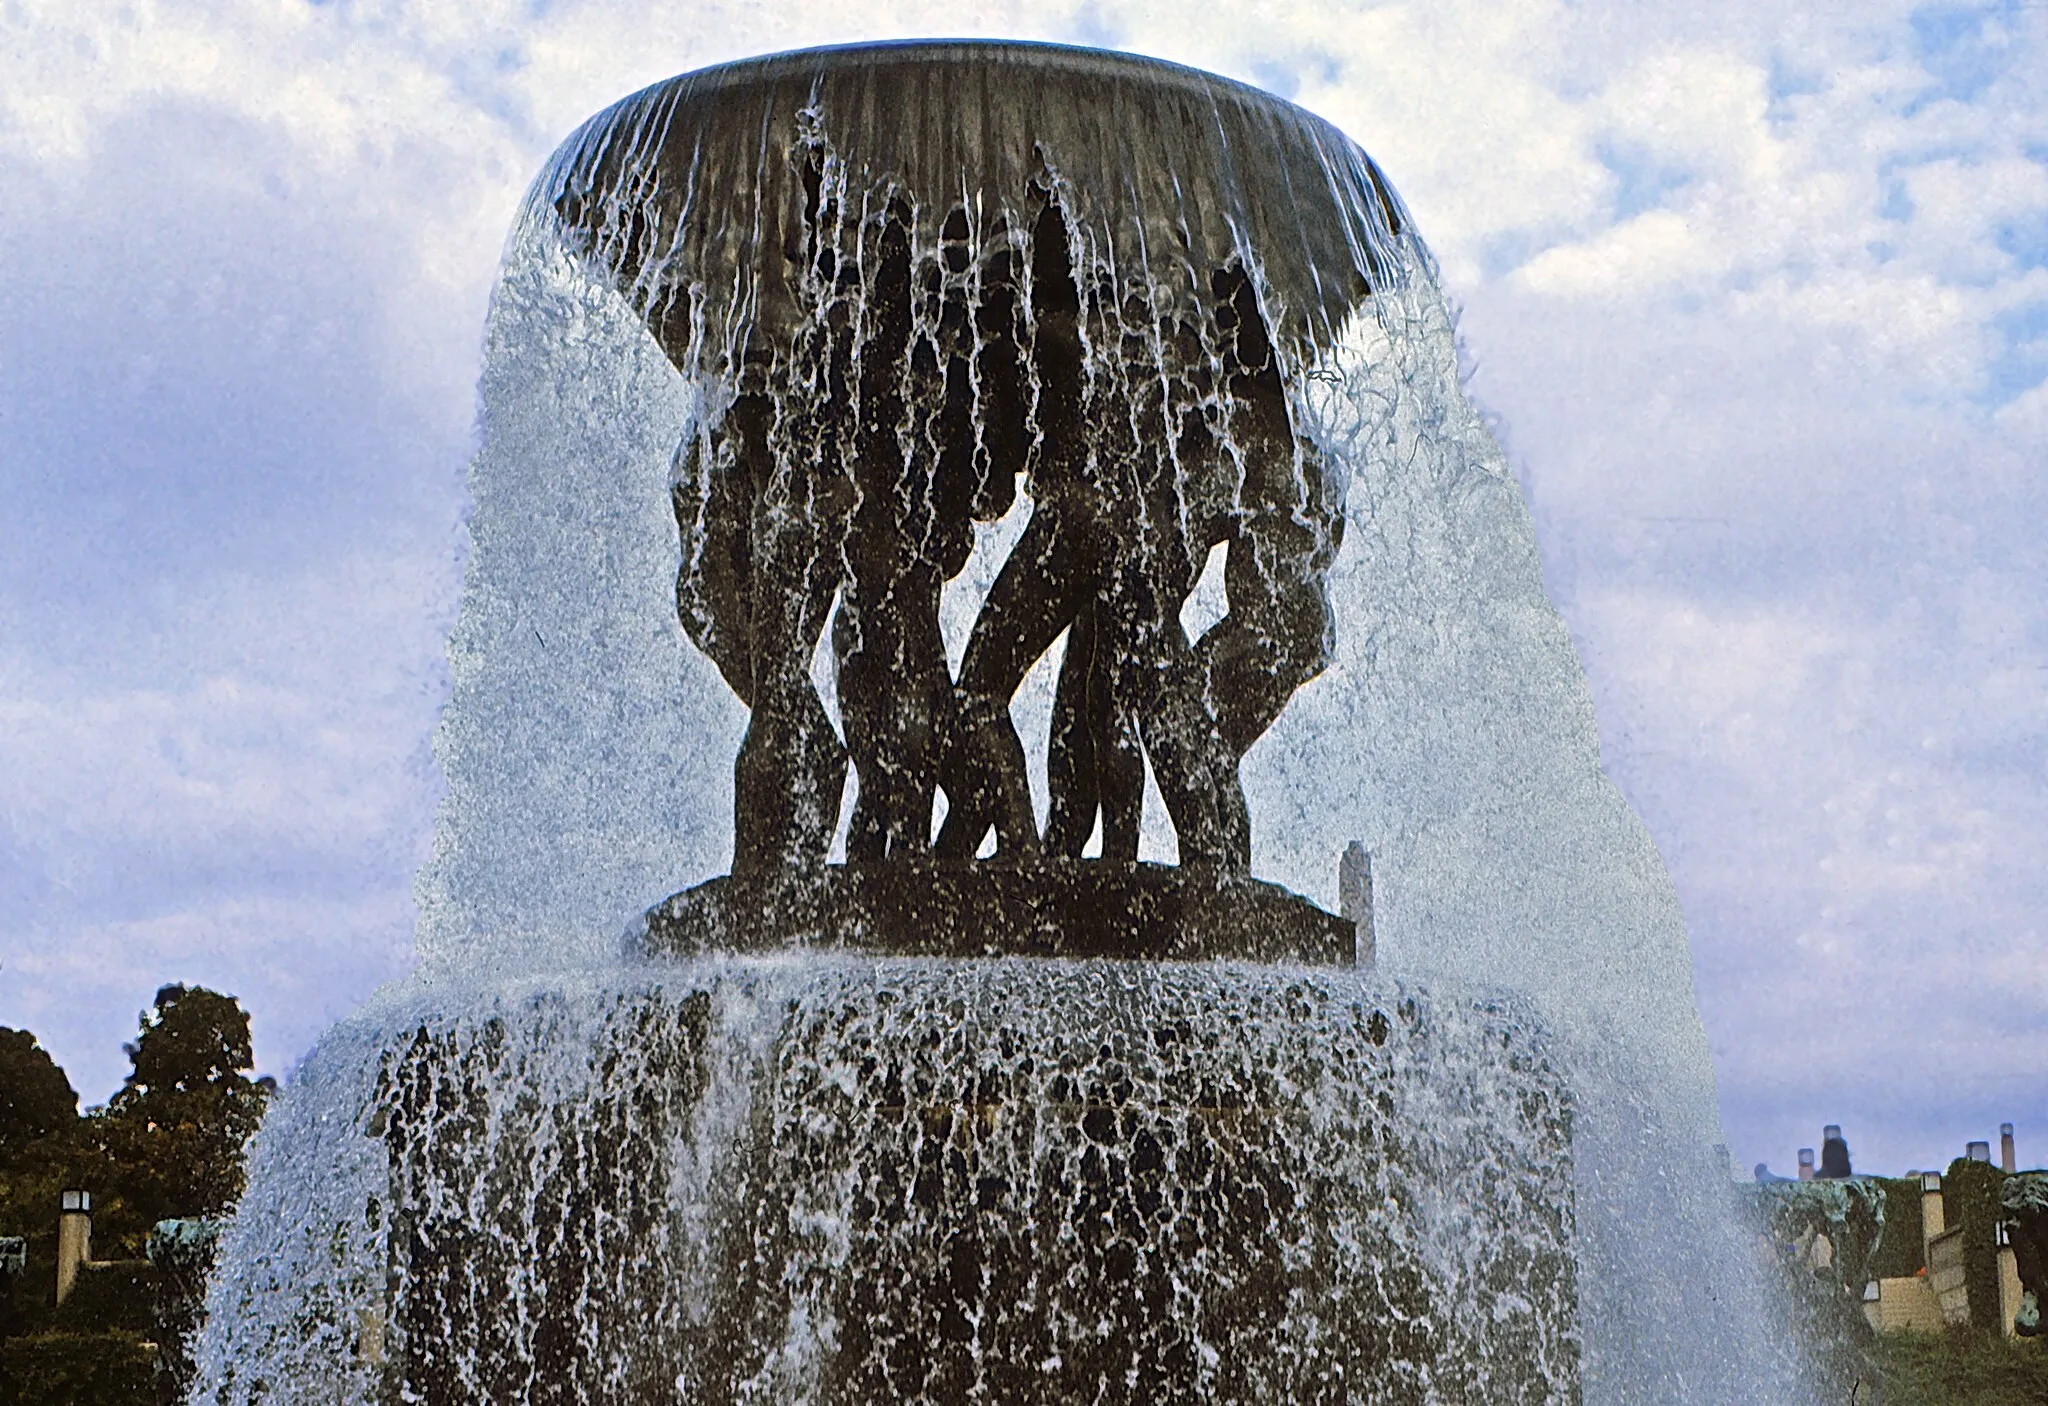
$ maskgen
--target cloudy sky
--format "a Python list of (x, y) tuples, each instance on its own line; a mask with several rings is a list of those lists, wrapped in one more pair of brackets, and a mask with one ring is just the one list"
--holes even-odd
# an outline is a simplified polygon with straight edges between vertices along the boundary
[(429, 736), (447, 687), (441, 646), (455, 610), (483, 315), (501, 246), (525, 182), (580, 118), (640, 85), (703, 64), (800, 45), (922, 35), (1011, 36), (1104, 45), (1179, 60), (1254, 82), (1333, 119), (1375, 155), (1411, 205), (1462, 307), (1474, 381), (1532, 500), (1551, 589), (1588, 667), (1610, 770), (1652, 829), (1682, 895), (1733, 1154), (1784, 1169), (1835, 1120), (1869, 1170), (1937, 1165), (2013, 1120), (2027, 1161), (2048, 1162), (2048, 161), (2048, 4), (1478, 3), (757, 4), (624, 1), (0, 0), (0, 962), (0, 1022), (37, 1031), (90, 1104), (118, 1088), (137, 1013), (171, 979), (234, 991), (253, 1012), (262, 1067), (284, 1073), (325, 1026), (410, 963), (412, 887), (439, 794)]

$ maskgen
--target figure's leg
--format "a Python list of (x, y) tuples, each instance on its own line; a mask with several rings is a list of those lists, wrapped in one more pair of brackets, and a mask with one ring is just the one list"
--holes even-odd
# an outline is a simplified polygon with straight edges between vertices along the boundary
[(1131, 863), (1137, 861), (1143, 810), (1146, 766), (1137, 717), (1115, 686), (1110, 669), (1092, 667), (1088, 675), (1088, 723), (1094, 739), (1092, 750), (1103, 831), (1101, 859)]
[(1326, 668), (1334, 646), (1334, 618), (1321, 572), (1313, 569), (1313, 545), (1296, 540), (1302, 535), (1293, 524), (1268, 517), (1245, 524), (1229, 544), (1224, 575), (1229, 612), (1205, 633), (1197, 648), (1205, 685), (1233, 757), (1241, 758), (1279, 716), (1295, 691)]
[(939, 621), (942, 578), (934, 572), (925, 577), (914, 593), (920, 606), (907, 625), (903, 685), (907, 696), (917, 701), (916, 745), (907, 750), (911, 762), (903, 781), (901, 803), (891, 841), (890, 854), (927, 855), (933, 847), (934, 810), (942, 763), (949, 741), (959, 735), (957, 700)]
[(1241, 477), (1225, 575), (1228, 614), (1205, 634), (1197, 647), (1211, 700), (1233, 756), (1241, 757), (1280, 714), (1294, 691), (1325, 669), (1334, 647), (1334, 618), (1324, 586), (1342, 539), (1341, 495), (1321, 457), (1294, 437), (1277, 357), (1248, 278), (1236, 270), (1217, 275), (1218, 321), (1231, 338), (1226, 361), (1229, 396), (1228, 436)]
[(773, 401), (759, 391), (741, 395), (710, 434), (686, 437), (675, 453), (670, 496), (681, 540), (681, 559), (676, 586), (677, 614), (693, 642), (713, 661), (730, 687), (751, 708), (753, 693), (750, 590), (752, 514), (756, 482), (765, 482), (770, 455), (767, 436), (774, 419)]
[[(1075, 280), (1065, 216), (1050, 197), (1035, 223), (1030, 243), (1031, 366), (1037, 392), (1032, 415), (1038, 434), (1032, 518), (991, 589), (968, 643), (958, 691), (961, 731), (943, 772), (949, 810), (938, 844), (942, 856), (970, 859), (993, 824), (1001, 851), (1011, 855), (1036, 853), (1039, 839), (1030, 801), (1023, 749), (1009, 714), (1009, 702), (1027, 672), (1075, 616), (1095, 572), (1090, 528), (1099, 494), (1087, 478), (1089, 448), (1079, 290)], [(1018, 449), (997, 440), (984, 442), (995, 459)], [(1003, 286), (998, 283), (984, 312), (1000, 308)], [(988, 487), (1001, 490), (999, 474), (992, 474)]]
[(1249, 867), (1249, 826), (1233, 763), (1207, 699), (1200, 666), (1175, 618), (1149, 633), (1148, 648), (1126, 651), (1124, 667), (1139, 675), (1123, 687), (1141, 699), (1140, 724), (1145, 751), (1177, 835), (1180, 864), (1241, 872)]
[(1100, 798), (1097, 780), (1096, 734), (1091, 683), (1097, 673), (1093, 602), (1080, 609), (1069, 627), (1053, 705), (1047, 752), (1049, 807), (1045, 844), (1051, 854), (1079, 859), (1094, 827)]
[(854, 700), (869, 699), (888, 685), (889, 668), (870, 630), (862, 628), (857, 610), (851, 605), (852, 584), (834, 620), (834, 645), (840, 717), (850, 761), (858, 778), (854, 806), (848, 825), (845, 855), (849, 863), (875, 863), (887, 857), (891, 805), (884, 795), (887, 781), (875, 759), (887, 747), (881, 736), (890, 721), (888, 708), (865, 706)]
[(933, 807), (943, 740), (953, 732), (953, 689), (937, 624), (938, 578), (933, 571), (912, 571), (893, 578), (885, 604), (862, 609), (843, 603), (835, 630), (841, 715), (849, 748), (859, 772), (859, 789), (846, 843), (849, 862), (876, 862), (930, 851)]
[(1103, 602), (1091, 598), (1082, 605), (1069, 628), (1055, 700), (1048, 749), (1049, 813), (1046, 844), (1054, 854), (1080, 858), (1100, 816), (1103, 830), (1102, 859), (1127, 862), (1136, 860), (1144, 794), (1145, 764), (1136, 719), (1113, 676), (1111, 646), (1098, 622)]
[[(1097, 649), (1105, 728), (1121, 732), (1133, 717), (1176, 834), (1182, 863), (1240, 871), (1249, 865), (1249, 829), (1231, 758), (1222, 740), (1200, 666), (1180, 624), (1180, 610), (1197, 579), (1197, 547), (1204, 547), (1202, 515), (1177, 460), (1167, 454), (1167, 388), (1140, 366), (1128, 373), (1120, 402), (1106, 406), (1103, 453), (1120, 479), (1126, 524), (1110, 536), (1129, 545), (1116, 559), (1114, 587), (1103, 595), (1098, 611), (1110, 625)], [(1105, 777), (1105, 853), (1135, 856), (1143, 793), (1143, 766), (1133, 757), (1115, 784)], [(1110, 796), (1118, 798), (1117, 850), (1109, 847)]]
[(926, 399), (938, 399), (935, 418), (943, 421), (949, 406), (937, 379), (937, 349), (923, 341), (913, 354), (913, 291), (908, 209), (897, 203), (873, 246), (873, 272), (864, 289), (854, 423), (854, 514), (846, 547), (847, 579), (835, 641), (840, 670), (840, 711), (860, 783), (848, 841), (848, 858), (875, 861), (929, 849), (939, 738), (946, 728), (953, 694), (937, 620), (942, 564), (951, 542), (940, 534), (935, 449), (925, 430)]
[(959, 684), (960, 739), (941, 773), (950, 808), (937, 845), (942, 857), (971, 859), (993, 825), (1000, 850), (1013, 857), (1038, 851), (1038, 833), (1030, 797), (1023, 747), (1009, 713), (1009, 702), (1025, 675), (1066, 628), (1085, 599), (1094, 571), (1086, 553), (1069, 542), (1058, 503), (1042, 499), (991, 589), (969, 639)]
[(756, 559), (753, 651), (754, 702), (735, 766), (735, 876), (822, 866), (836, 828), (847, 757), (811, 682), (810, 663), (837, 589), (836, 559), (827, 564), (820, 553), (820, 524), (810, 520), (815, 503), (782, 504), (770, 498), (756, 517)]
[[(1203, 674), (1179, 621), (1179, 607), (1188, 591), (1178, 514), (1134, 507), (1128, 522), (1102, 536), (1118, 545), (1105, 552), (1107, 575), (1092, 604), (1097, 623), (1094, 666), (1101, 724), (1113, 737), (1133, 718), (1178, 839), (1181, 863), (1240, 869), (1248, 865), (1248, 833), (1219, 784), (1230, 773), (1229, 760), (1203, 684)], [(1099, 770), (1106, 811), (1113, 802), (1118, 824), (1114, 851), (1105, 830), (1105, 856), (1134, 857), (1143, 793), (1143, 765), (1134, 755)]]

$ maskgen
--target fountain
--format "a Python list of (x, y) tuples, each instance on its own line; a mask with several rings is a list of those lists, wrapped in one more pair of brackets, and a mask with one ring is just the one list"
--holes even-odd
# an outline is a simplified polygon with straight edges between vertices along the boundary
[[(792, 53), (688, 74), (617, 103), (570, 138), (536, 184), (510, 246), (490, 321), (468, 582), (439, 750), (450, 788), (422, 889), (421, 968), (323, 1039), (260, 1134), (200, 1344), (198, 1401), (952, 1401), (1767, 1402), (1793, 1398), (1732, 1207), (1682, 929), (1655, 850), (1601, 773), (1583, 679), (1542, 586), (1525, 507), (1458, 384), (1454, 336), (1429, 256), (1378, 169), (1328, 124), (1242, 84), (1127, 56), (1039, 45), (926, 43)], [(1315, 905), (1344, 855), (1339, 913)]]

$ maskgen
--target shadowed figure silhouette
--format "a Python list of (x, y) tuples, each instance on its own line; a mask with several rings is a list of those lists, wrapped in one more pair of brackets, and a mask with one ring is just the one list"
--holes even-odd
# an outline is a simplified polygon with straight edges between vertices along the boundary
[[(1342, 537), (1341, 497), (1291, 427), (1279, 359), (1244, 267), (1216, 269), (1207, 324), (1157, 318), (1142, 291), (1076, 273), (1073, 232), (1054, 189), (1034, 188), (1039, 214), (1022, 249), (1000, 225), (979, 250), (965, 209), (948, 212), (935, 255), (920, 264), (911, 240), (916, 214), (900, 194), (852, 212), (809, 152), (802, 240), (792, 258), (802, 317), (784, 346), (747, 344), (732, 402), (678, 450), (672, 497), (684, 548), (676, 595), (683, 625), (752, 711), (736, 765), (735, 874), (819, 864), (831, 843), (849, 754), (860, 783), (846, 843), (850, 862), (877, 862), (931, 852), (935, 792), (949, 802), (937, 857), (971, 859), (993, 830), (999, 858), (1032, 858), (1042, 845), (1010, 702), (1035, 661), (1066, 634), (1048, 761), (1052, 853), (1078, 858), (1101, 816), (1104, 859), (1135, 860), (1148, 758), (1187, 863), (1245, 872), (1251, 831), (1236, 766), (1296, 690), (1328, 661), (1333, 625), (1323, 583)], [(1032, 514), (975, 620), (957, 683), (949, 675), (939, 620), (940, 589), (969, 559), (974, 525), (1009, 512), (1020, 473), (1028, 476)], [(1224, 545), (1227, 614), (1191, 645), (1178, 619), (1213, 546)], [(837, 599), (833, 637), (844, 748), (810, 681), (810, 662)], [(688, 365), (687, 319), (649, 322), (678, 366)]]
[[(1078, 860), (1099, 827), (1104, 861), (1136, 861), (1148, 766), (1171, 819), (1184, 868), (1246, 874), (1252, 835), (1238, 764), (1298, 688), (1327, 666), (1335, 629), (1324, 585), (1343, 537), (1342, 488), (1292, 422), (1288, 378), (1340, 315), (1370, 295), (1368, 223), (1394, 214), (1368, 165), (1359, 189), (1327, 188), (1337, 243), (1288, 262), (1279, 287), (1242, 233), (1196, 228), (1184, 201), (1170, 250), (1123, 244), (1100, 212), (1105, 195), (1059, 165), (1073, 145), (1007, 139), (995, 124), (951, 136), (907, 110), (885, 162), (863, 165), (834, 144), (829, 85), (843, 76), (827, 60), (802, 103), (782, 112), (765, 77), (767, 127), (725, 131), (718, 76), (681, 80), (582, 145), (552, 200), (563, 225), (635, 305), (676, 369), (708, 390), (671, 475), (683, 556), (675, 596), (681, 622), (751, 711), (735, 766), (735, 876), (816, 871), (830, 852), (849, 763), (858, 781), (845, 844), (849, 863)], [(956, 680), (939, 625), (942, 588), (969, 560), (977, 527), (1010, 513), (1023, 482), (1031, 513), (973, 623)], [(1065, 636), (1047, 749), (1048, 813), (1042, 837), (1011, 704), (1027, 673)], [(1228, 122), (1278, 123), (1286, 161), (1324, 163), (1312, 119), (1233, 91)], [(1180, 616), (1214, 549), (1222, 548), (1225, 615), (1191, 642)], [(947, 197), (900, 173), (942, 150), (967, 161), (963, 190)], [(840, 728), (812, 686), (812, 661), (830, 620)], [(706, 143), (729, 138), (759, 153), (706, 185)], [(870, 68), (861, 104), (887, 100), (885, 68)], [(1062, 81), (1118, 84), (1081, 66)], [(858, 120), (887, 133), (886, 103)]]

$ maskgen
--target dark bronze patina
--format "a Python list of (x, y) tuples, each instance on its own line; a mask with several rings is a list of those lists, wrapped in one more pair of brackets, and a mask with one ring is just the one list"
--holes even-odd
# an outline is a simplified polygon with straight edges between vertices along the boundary
[[(676, 598), (684, 626), (752, 712), (736, 764), (734, 880), (762, 895), (767, 928), (794, 940), (805, 920), (773, 895), (815, 889), (835, 831), (848, 761), (859, 781), (845, 848), (849, 865), (968, 865), (994, 840), (989, 862), (1049, 876), (1078, 861), (1099, 824), (1106, 873), (1134, 875), (1147, 763), (1168, 809), (1184, 868), (1231, 878), (1248, 874), (1252, 830), (1237, 767), (1300, 686), (1326, 667), (1336, 629), (1324, 585), (1342, 538), (1342, 488), (1292, 418), (1288, 388), (1368, 297), (1397, 215), (1370, 164), (1333, 128), (1256, 90), (1170, 65), (1050, 46), (923, 44), (781, 56), (683, 76), (620, 103), (570, 144), (547, 189), (557, 216), (633, 301), (677, 370), (716, 391), (675, 461), (673, 501), (684, 548)], [(977, 528), (1010, 512), (1022, 484), (1030, 517), (980, 609), (956, 678), (940, 630), (940, 591), (967, 563)], [(1050, 816), (1041, 836), (1009, 704), (1030, 668), (1065, 635), (1047, 758)], [(1191, 642), (1180, 614), (1215, 548), (1223, 548), (1227, 614)], [(809, 669), (829, 618), (844, 745), (813, 686)], [(995, 880), (947, 880), (1001, 908)]]

